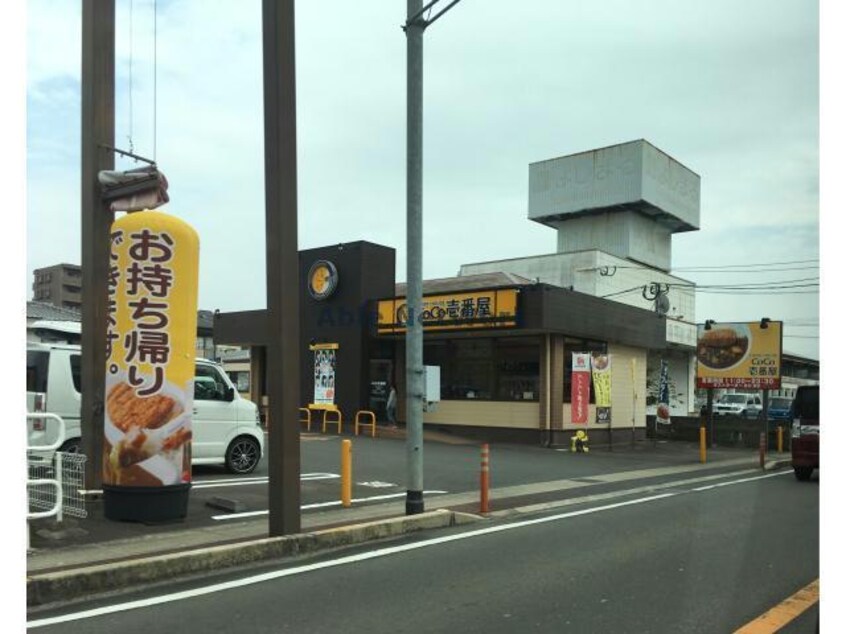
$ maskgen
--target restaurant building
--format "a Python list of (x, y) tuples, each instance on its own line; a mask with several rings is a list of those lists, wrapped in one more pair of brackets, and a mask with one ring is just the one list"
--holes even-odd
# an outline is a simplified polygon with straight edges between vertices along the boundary
[[(575, 428), (586, 429), (595, 443), (645, 437), (645, 402), (647, 352), (666, 346), (664, 319), (653, 312), (501, 272), (424, 281), (424, 365), (440, 367), (441, 401), (423, 416), (425, 426), (497, 438), (549, 444), (567, 444)], [(359, 409), (373, 410), (382, 421), (388, 386), (395, 381), (400, 399), (398, 417), (401, 424), (405, 418), (404, 285), (394, 282), (395, 252), (393, 248), (361, 241), (300, 252), (300, 390), (302, 407), (338, 408), (348, 423)], [(611, 358), (611, 420), (597, 425), (594, 404), (590, 404), (587, 424), (573, 425), (570, 413), (571, 356), (573, 352), (601, 352)], [(265, 351), (268, 334), (264, 310), (217, 314), (215, 321), (215, 342), (250, 346), (250, 398), (260, 404), (266, 392)]]

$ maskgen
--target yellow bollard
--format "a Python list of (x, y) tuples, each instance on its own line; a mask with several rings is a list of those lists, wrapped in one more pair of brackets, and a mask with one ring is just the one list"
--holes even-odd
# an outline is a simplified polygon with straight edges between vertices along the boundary
[(700, 463), (706, 463), (706, 427), (702, 426), (700, 429)]
[(352, 469), (351, 460), (352, 442), (348, 439), (342, 440), (341, 451), (341, 496), (342, 506), (347, 508), (351, 506), (352, 483)]
[(777, 430), (777, 444), (778, 452), (781, 453), (783, 452), (783, 426), (779, 426)]

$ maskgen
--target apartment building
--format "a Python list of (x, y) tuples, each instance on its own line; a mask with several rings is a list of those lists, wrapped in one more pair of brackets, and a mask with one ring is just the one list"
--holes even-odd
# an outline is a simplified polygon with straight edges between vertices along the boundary
[(33, 301), (48, 303), (61, 308), (68, 308), (77, 310), (81, 309), (82, 298), (81, 294), (82, 276), (81, 266), (64, 263), (34, 270), (33, 293)]

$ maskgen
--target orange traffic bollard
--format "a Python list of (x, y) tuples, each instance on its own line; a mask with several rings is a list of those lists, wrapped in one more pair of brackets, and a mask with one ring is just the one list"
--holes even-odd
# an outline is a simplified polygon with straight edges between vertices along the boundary
[(783, 452), (783, 426), (779, 426), (777, 430), (777, 444), (778, 452), (781, 453)]
[(481, 446), (481, 462), (480, 485), (480, 513), (489, 513), (489, 445), (486, 443)]
[(702, 426), (700, 429), (700, 461), (702, 464), (706, 463), (706, 427)]
[(351, 507), (352, 479), (351, 453), (352, 447), (352, 442), (348, 439), (342, 440), (341, 451), (341, 499), (343, 507)]

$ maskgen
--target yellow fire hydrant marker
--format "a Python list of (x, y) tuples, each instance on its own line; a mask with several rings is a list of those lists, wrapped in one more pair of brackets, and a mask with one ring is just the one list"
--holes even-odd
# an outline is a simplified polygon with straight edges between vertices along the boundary
[(819, 601), (819, 578), (783, 601), (779, 604), (737, 630), (733, 634), (772, 634), (781, 629)]

